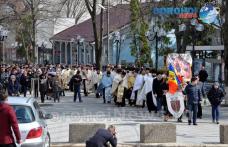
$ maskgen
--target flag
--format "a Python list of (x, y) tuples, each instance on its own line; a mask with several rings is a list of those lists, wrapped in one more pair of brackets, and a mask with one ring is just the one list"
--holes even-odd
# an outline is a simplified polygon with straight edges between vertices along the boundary
[(178, 88), (181, 84), (181, 83), (177, 75), (176, 75), (174, 67), (173, 68), (172, 64), (169, 64), (169, 69), (168, 67), (169, 71), (169, 80), (168, 78), (169, 91), (171, 94), (175, 94), (177, 92)]

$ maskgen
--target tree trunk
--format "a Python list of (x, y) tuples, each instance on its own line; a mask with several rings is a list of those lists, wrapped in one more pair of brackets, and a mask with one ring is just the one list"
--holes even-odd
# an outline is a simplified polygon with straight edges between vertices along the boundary
[[(184, 50), (183, 50), (181, 42), (182, 36), (179, 31), (179, 29), (178, 22), (176, 21), (174, 21), (175, 31), (176, 41), (177, 53), (182, 53), (186, 51)], [(177, 1), (175, 0), (173, 2), (173, 6), (176, 7), (177, 5)]]
[(36, 38), (36, 22), (35, 17), (32, 22), (32, 50), (34, 53), (32, 55), (31, 60), (35, 60), (37, 58), (39, 57), (36, 57), (36, 40), (35, 42)]
[(180, 53), (184, 52), (182, 48), (182, 46), (181, 42), (182, 36), (180, 34), (179, 30), (177, 30), (175, 31), (176, 41), (177, 53)]
[[(32, 2), (31, 5), (31, 10), (32, 24), (32, 45), (31, 43), (32, 48), (32, 52), (30, 58), (31, 59), (27, 61), (25, 61), (29, 63), (32, 59), (33, 62), (35, 60), (34, 64), (35, 62), (36, 64), (36, 58), (39, 58), (37, 57), (36, 56), (36, 20), (35, 9), (33, 1), (30, 2)], [(29, 48), (30, 50), (30, 47)]]
[[(103, 45), (103, 10), (101, 10), (100, 19), (100, 31), (98, 36), (98, 32), (96, 22), (96, 16), (97, 8), (96, 10), (97, 0), (93, 0), (92, 2), (93, 4), (91, 5), (89, 0), (85, 0), (86, 6), (88, 11), (89, 11), (92, 21), (93, 30), (94, 36), (95, 48), (95, 52), (96, 58), (95, 56), (96, 64), (97, 68), (101, 69), (101, 60), (103, 48), (102, 43)], [(102, 5), (104, 5), (105, 0), (102, 0)]]
[[(101, 70), (102, 66), (101, 64), (101, 60), (103, 49), (103, 17), (104, 11), (105, 10), (101, 9), (100, 18), (100, 33), (99, 38), (100, 36), (99, 41), (99, 45), (97, 59), (98, 57), (97, 62), (98, 63), (96, 63), (99, 69)], [(105, 0), (102, 0), (102, 5), (104, 5)]]

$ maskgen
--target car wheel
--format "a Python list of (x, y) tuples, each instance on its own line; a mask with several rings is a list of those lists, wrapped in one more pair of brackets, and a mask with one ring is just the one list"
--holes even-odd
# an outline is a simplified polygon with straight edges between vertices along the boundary
[(50, 147), (51, 145), (51, 141), (50, 134), (48, 132), (47, 135), (45, 139), (45, 143), (44, 147)]

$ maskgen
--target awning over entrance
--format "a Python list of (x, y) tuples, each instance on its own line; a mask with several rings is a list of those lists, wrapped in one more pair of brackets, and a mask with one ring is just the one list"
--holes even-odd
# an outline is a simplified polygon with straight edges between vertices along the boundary
[[(224, 49), (224, 45), (219, 45), (221, 46), (195, 46), (195, 51), (223, 51)], [(193, 50), (193, 46), (187, 46), (186, 51), (192, 51)]]

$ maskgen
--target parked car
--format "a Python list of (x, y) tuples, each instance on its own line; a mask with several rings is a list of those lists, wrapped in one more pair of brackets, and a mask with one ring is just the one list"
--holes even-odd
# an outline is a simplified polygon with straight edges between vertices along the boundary
[(49, 114), (45, 114), (41, 109), (37, 101), (33, 98), (13, 97), (9, 97), (8, 101), (9, 103), (14, 109), (16, 113), (17, 119), (19, 124), (19, 128), (21, 133), (22, 143), (20, 147), (50, 147), (51, 140), (50, 136), (46, 122), (46, 119), (51, 119), (53, 115)]

